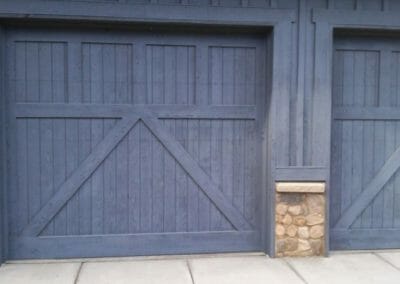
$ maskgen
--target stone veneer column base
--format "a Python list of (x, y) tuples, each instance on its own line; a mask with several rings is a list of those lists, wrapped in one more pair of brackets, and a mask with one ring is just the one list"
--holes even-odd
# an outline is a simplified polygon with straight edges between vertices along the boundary
[(276, 184), (276, 198), (275, 219), (276, 223), (275, 232), (275, 251), (277, 257), (292, 256), (317, 256), (324, 255), (325, 229), (325, 183), (302, 183), (280, 182)]

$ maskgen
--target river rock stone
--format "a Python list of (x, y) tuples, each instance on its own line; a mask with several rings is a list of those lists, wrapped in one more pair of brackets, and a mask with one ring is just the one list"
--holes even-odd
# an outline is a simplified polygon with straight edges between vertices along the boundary
[(304, 226), (306, 223), (306, 218), (303, 216), (297, 216), (293, 218), (293, 223), (298, 226)]
[(309, 225), (311, 226), (324, 223), (324, 218), (321, 214), (313, 213), (315, 214), (311, 214), (306, 217), (307, 225)]
[(296, 226), (292, 224), (293, 225), (289, 225), (286, 229), (286, 234), (290, 237), (295, 237), (297, 233), (298, 229), (297, 226)]
[(276, 235), (281, 237), (285, 235), (286, 230), (284, 226), (280, 224), (277, 224), (275, 230)]
[(315, 225), (310, 228), (310, 237), (316, 239), (320, 238), (324, 236), (324, 226), (320, 225)]
[(285, 246), (285, 250), (288, 251), (293, 251), (297, 250), (298, 246), (298, 240), (295, 238), (287, 238), (286, 241)]
[(290, 225), (291, 224), (293, 219), (292, 218), (289, 214), (286, 214), (282, 220), (282, 224), (286, 225)]
[(288, 205), (281, 203), (279, 204), (277, 204), (276, 209), (276, 213), (280, 215), (285, 215), (288, 209)]
[(308, 239), (309, 237), (309, 231), (308, 227), (304, 226), (298, 228), (298, 233), (297, 231), (299, 238), (304, 239)]
[(302, 213), (302, 209), (301, 205), (297, 205), (293, 206), (289, 206), (288, 208), (288, 212), (292, 215), (296, 216), (301, 214)]
[(306, 200), (307, 206), (309, 208), (309, 212), (312, 213), (320, 214), (324, 214), (324, 208), (325, 202), (323, 196), (318, 194), (314, 194), (316, 195), (309, 195)]
[(312, 250), (314, 255), (321, 255), (323, 251), (323, 241), (320, 239), (310, 239), (309, 242), (311, 249)]
[(311, 248), (309, 241), (303, 239), (299, 239), (298, 242), (298, 249), (299, 251), (303, 251), (310, 250)]
[(280, 239), (276, 240), (276, 253), (281, 253), (285, 251), (286, 244), (286, 240), (284, 239)]

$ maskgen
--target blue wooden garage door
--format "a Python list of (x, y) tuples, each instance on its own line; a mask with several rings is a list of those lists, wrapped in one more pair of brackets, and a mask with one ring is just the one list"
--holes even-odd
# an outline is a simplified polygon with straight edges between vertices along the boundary
[(331, 244), (334, 249), (355, 249), (400, 248), (400, 80), (400, 40), (393, 38), (353, 38), (337, 38), (334, 51), (333, 96), (332, 160), (330, 221), (331, 225)]
[(12, 130), (10, 148), (12, 186), (9, 194), (10, 238), (10, 258), (32, 258), (137, 255), (177, 253), (235, 251), (261, 250), (260, 235), (260, 218), (262, 194), (260, 186), (260, 127), (265, 126), (263, 107), (265, 103), (265, 44), (263, 36), (248, 34), (226, 34), (146, 32), (98, 30), (36, 29), (15, 28), (8, 31), (7, 59), (8, 92), (12, 107)]

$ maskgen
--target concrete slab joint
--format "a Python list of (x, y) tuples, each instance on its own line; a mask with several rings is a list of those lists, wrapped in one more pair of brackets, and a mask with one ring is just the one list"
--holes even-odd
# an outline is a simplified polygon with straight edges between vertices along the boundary
[(276, 182), (275, 233), (275, 249), (277, 257), (290, 256), (320, 256), (324, 255), (325, 223), (325, 183), (317, 182)]

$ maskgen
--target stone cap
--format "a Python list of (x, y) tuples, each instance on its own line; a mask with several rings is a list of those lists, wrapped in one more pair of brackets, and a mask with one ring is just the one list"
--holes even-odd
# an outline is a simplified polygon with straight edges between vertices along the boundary
[(325, 191), (325, 183), (323, 182), (277, 182), (276, 185), (276, 190), (277, 192), (286, 193), (324, 193)]

